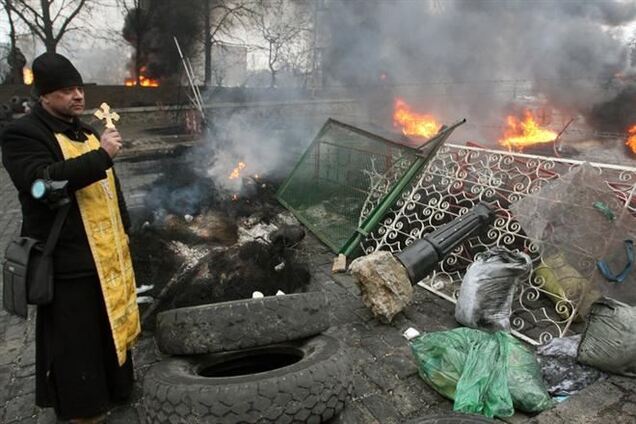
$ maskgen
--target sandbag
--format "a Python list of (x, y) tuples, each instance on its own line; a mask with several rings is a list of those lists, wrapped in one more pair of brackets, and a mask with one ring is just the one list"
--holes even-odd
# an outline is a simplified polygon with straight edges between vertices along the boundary
[(595, 367), (610, 373), (636, 377), (636, 306), (630, 306), (610, 298), (603, 298), (592, 305), (588, 320), (588, 324), (579, 347), (577, 359), (581, 363)]
[(472, 328), (494, 331), (501, 330), (510, 331), (510, 318), (514, 293), (521, 280), (532, 270), (531, 259), (524, 253), (517, 251), (511, 251), (502, 247), (496, 247), (477, 256), (474, 262), (468, 268), (461, 285), (455, 311), (455, 318), (459, 323)]
[(573, 267), (567, 263), (567, 262), (562, 252), (543, 259), (542, 265), (536, 268), (535, 274), (542, 283), (541, 288), (556, 305), (556, 312), (564, 319), (569, 318), (573, 312), (573, 306), (568, 302), (563, 299), (567, 299), (578, 305), (576, 316), (578, 320), (584, 319), (589, 312), (591, 305), (602, 296), (600, 290), (594, 286)]
[(526, 412), (539, 412), (549, 408), (553, 404), (542, 380), (541, 371), (533, 353), (523, 344), (506, 332), (500, 331), (492, 333), (466, 328), (459, 328), (454, 330), (424, 334), (411, 340), (411, 349), (418, 365), (419, 374), (428, 384), (442, 395), (454, 400), (454, 411), (466, 413), (475, 413), (491, 417), (506, 417), (514, 414), (514, 407)]

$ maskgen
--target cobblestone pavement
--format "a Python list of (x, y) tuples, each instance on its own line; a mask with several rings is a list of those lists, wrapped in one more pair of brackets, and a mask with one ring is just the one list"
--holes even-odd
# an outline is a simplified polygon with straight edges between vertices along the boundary
[[(359, 292), (351, 277), (345, 274), (331, 274), (332, 253), (312, 236), (308, 236), (301, 248), (310, 262), (313, 288), (328, 291), (332, 301), (333, 326), (328, 332), (346, 345), (355, 359), (354, 378), (355, 393), (344, 411), (332, 424), (386, 424), (401, 423), (410, 418), (451, 411), (452, 404), (432, 390), (419, 378), (407, 344), (401, 335), (405, 328), (414, 327), (422, 331), (437, 331), (456, 327), (452, 305), (422, 289), (416, 289), (415, 302), (389, 325), (380, 324), (361, 303)], [(41, 410), (34, 405), (34, 314), (26, 321), (10, 316), (2, 310), (0, 319), (0, 423), (54, 423), (56, 418), (50, 410)], [(517, 415), (506, 421), (514, 423), (558, 424), (573, 423), (636, 423), (636, 385), (633, 379), (613, 377), (596, 383), (552, 410), (533, 418)], [(151, 334), (144, 333), (134, 351), (137, 385), (132, 401), (112, 411), (108, 418), (108, 423), (133, 423), (142, 422), (140, 403), (142, 395), (139, 385), (147, 368), (161, 358)], [(160, 168), (155, 159), (119, 162), (117, 167), (129, 206), (134, 208), (142, 202), (143, 188), (160, 175)], [(0, 167), (0, 252), (4, 252), (7, 241), (19, 230), (20, 212), (16, 195), (4, 170)]]

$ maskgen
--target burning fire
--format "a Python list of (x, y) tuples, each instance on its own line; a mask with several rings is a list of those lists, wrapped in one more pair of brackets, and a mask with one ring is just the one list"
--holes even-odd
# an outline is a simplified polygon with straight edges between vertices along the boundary
[(530, 111), (526, 110), (524, 114), (523, 122), (514, 116), (510, 115), (507, 118), (507, 127), (502, 138), (498, 140), (500, 144), (510, 149), (515, 148), (521, 150), (523, 147), (536, 144), (553, 142), (558, 136), (557, 132), (541, 128)]
[(628, 137), (626, 143), (626, 145), (630, 148), (632, 152), (636, 154), (636, 124), (629, 128), (628, 133)]
[[(159, 87), (159, 81), (157, 80), (146, 77), (144, 74), (147, 69), (145, 66), (140, 68), (139, 72), (140, 72), (139, 80), (140, 82), (140, 86), (145, 87)], [(136, 78), (125, 78), (125, 86), (136, 86), (137, 82)]]
[(23, 71), (22, 69), (23, 75), (23, 81), (25, 85), (31, 85), (33, 82), (33, 73), (31, 69), (27, 67), (23, 67)]
[(232, 179), (236, 179), (239, 178), (240, 174), (240, 173), (246, 166), (245, 162), (239, 161), (238, 166), (232, 170), (232, 171), (228, 178), (232, 180)]
[(393, 118), (393, 123), (395, 127), (401, 127), (404, 134), (408, 136), (419, 136), (428, 138), (436, 134), (441, 126), (437, 121), (434, 116), (426, 114), (422, 114), (412, 111), (410, 106), (403, 100), (396, 97), (395, 102)]

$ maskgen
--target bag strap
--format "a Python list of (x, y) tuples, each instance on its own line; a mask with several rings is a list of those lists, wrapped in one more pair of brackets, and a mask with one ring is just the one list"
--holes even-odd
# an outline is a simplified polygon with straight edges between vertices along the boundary
[(609, 281), (613, 282), (622, 283), (626, 279), (628, 275), (631, 271), (634, 263), (634, 249), (633, 244), (635, 243), (631, 240), (625, 240), (624, 243), (627, 259), (627, 263), (621, 272), (614, 274), (610, 269), (608, 265), (605, 260), (601, 260), (597, 262), (597, 266), (602, 275)]
[[(47, 257), (51, 255), (57, 243), (61, 230), (61, 229), (70, 209), (71, 204), (68, 203), (58, 209), (55, 219), (48, 237), (43, 251), (43, 256)], [(50, 181), (50, 176), (48, 166), (44, 170), (44, 178)]]
[(61, 229), (70, 209), (71, 204), (67, 204), (58, 209), (50, 234), (47, 239), (43, 252), (43, 256), (50, 256), (57, 243), (61, 230)]

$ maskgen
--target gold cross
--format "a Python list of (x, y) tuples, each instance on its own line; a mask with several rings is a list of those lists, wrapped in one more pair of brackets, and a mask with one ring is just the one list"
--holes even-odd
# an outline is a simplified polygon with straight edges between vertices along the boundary
[(103, 179), (105, 180), (101, 180), (100, 183), (104, 191), (108, 196), (108, 197), (112, 199), (113, 198), (113, 194), (110, 188), (109, 183), (107, 179)]
[(120, 278), (120, 276), (116, 274), (111, 273), (105, 280), (106, 284), (110, 285), (114, 285), (117, 284), (117, 283)]
[(116, 128), (112, 121), (118, 121), (120, 117), (116, 112), (111, 112), (110, 106), (107, 103), (103, 102), (98, 110), (93, 114), (100, 120), (106, 120), (105, 127), (108, 128)]
[(98, 234), (103, 234), (110, 230), (111, 226), (109, 221), (103, 221), (98, 223), (93, 226), (93, 230)]

